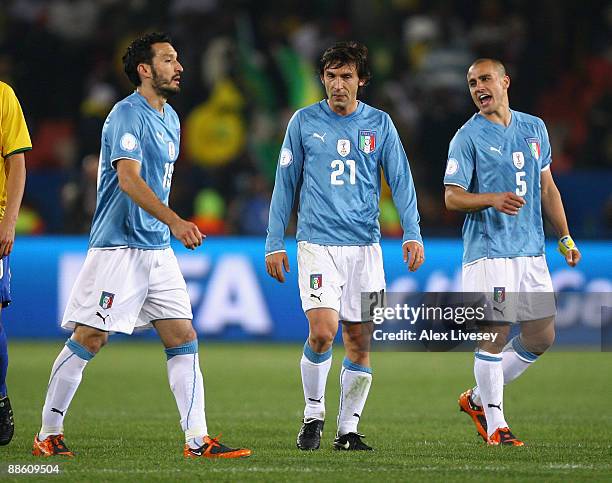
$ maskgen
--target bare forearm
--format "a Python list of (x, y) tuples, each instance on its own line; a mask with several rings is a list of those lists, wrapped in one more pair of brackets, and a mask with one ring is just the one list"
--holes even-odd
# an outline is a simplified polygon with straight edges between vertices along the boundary
[(179, 219), (178, 215), (161, 201), (150, 188), (142, 178), (138, 176), (125, 179), (120, 182), (120, 188), (140, 207), (157, 219), (169, 226), (175, 221)]
[(569, 235), (569, 230), (565, 213), (560, 193), (556, 186), (552, 186), (546, 192), (542, 192), (542, 206), (545, 218), (549, 221), (556, 233), (558, 238)]
[(445, 191), (445, 201), (447, 209), (456, 211), (469, 212), (479, 211), (491, 207), (500, 212), (512, 216), (517, 215), (521, 207), (525, 205), (525, 200), (521, 197), (511, 192), (487, 193), (471, 193), (458, 186), (447, 185)]
[(447, 191), (445, 197), (446, 206), (449, 210), (467, 212), (479, 211), (491, 207), (493, 204), (492, 198), (489, 193), (472, 193), (465, 191)]
[(7, 193), (7, 202), (5, 210), (4, 218), (15, 223), (17, 219), (24, 192), (26, 178), (25, 157), (23, 153), (19, 153), (9, 157), (6, 161), (7, 169), (7, 181), (6, 185)]

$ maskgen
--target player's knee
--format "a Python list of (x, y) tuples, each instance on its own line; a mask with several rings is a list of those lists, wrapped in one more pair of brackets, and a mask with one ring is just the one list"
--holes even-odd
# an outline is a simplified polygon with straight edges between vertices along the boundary
[(197, 341), (197, 334), (195, 330), (194, 330), (192, 326), (191, 326), (183, 332), (183, 341), (180, 343), (187, 343), (195, 341)]
[(90, 333), (83, 337), (75, 338), (75, 340), (91, 353), (97, 354), (102, 347), (107, 344), (108, 340), (108, 335), (105, 333), (98, 334), (94, 333)]
[(170, 335), (167, 334), (163, 339), (163, 342), (165, 346), (170, 348), (184, 345), (189, 344), (195, 341), (197, 345), (197, 334), (195, 330), (190, 326), (174, 333)]
[(108, 343), (108, 334), (103, 334), (101, 335), (96, 335), (90, 337), (85, 345), (91, 352), (96, 353), (104, 346)]
[(78, 343), (91, 353), (96, 354), (108, 341), (108, 333), (94, 328), (82, 325), (78, 325), (75, 329), (71, 337), (71, 339)]
[(318, 330), (315, 332), (310, 332), (308, 340), (309, 345), (313, 351), (321, 353), (326, 351), (332, 346), (335, 334), (331, 331), (325, 330)]
[(554, 330), (549, 330), (544, 333), (540, 333), (536, 335), (528, 335), (530, 336), (521, 335), (521, 340), (526, 349), (530, 352), (536, 355), (540, 355), (547, 351), (554, 343), (555, 338), (555, 334)]

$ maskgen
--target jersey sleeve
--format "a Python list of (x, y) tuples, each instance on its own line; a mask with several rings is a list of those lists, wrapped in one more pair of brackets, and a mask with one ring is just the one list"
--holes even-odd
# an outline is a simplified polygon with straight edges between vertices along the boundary
[(265, 248), (266, 255), (274, 252), (285, 251), (284, 236), (291, 213), (295, 198), (296, 189), (301, 178), (304, 160), (304, 150), (301, 138), (300, 117), (298, 110), (289, 122), (281, 150), (279, 156), (273, 192), (270, 206), (268, 227)]
[(110, 145), (110, 160), (112, 168), (116, 168), (115, 162), (120, 159), (130, 159), (143, 163), (142, 144), (142, 135), (143, 131), (142, 120), (138, 114), (137, 110), (133, 108), (128, 104), (119, 105), (110, 115), (108, 130), (108, 141)]
[(381, 161), (385, 178), (391, 190), (394, 203), (398, 211), (402, 227), (404, 232), (403, 241), (416, 241), (422, 244), (422, 239), (419, 225), (420, 217), (418, 212), (416, 192), (411, 173), (408, 159), (397, 131), (390, 117), (386, 115), (386, 125), (387, 137), (382, 146)]
[(14, 154), (32, 149), (32, 145), (23, 113), (19, 102), (12, 88), (8, 85), (4, 85), (2, 91), (1, 108), (2, 106), (1, 119), (2, 125), (0, 129), (1, 137), (1, 155), (4, 158)]
[(473, 176), (475, 164), (475, 153), (473, 144), (470, 138), (464, 130), (460, 129), (450, 142), (444, 179), (444, 185), (454, 185), (462, 187), (467, 191), (471, 184)]
[(540, 169), (543, 171), (548, 168), (552, 162), (552, 158), (551, 147), (549, 138), (547, 130), (544, 122), (540, 119), (541, 126), (540, 126), (542, 134), (541, 135), (541, 160)]

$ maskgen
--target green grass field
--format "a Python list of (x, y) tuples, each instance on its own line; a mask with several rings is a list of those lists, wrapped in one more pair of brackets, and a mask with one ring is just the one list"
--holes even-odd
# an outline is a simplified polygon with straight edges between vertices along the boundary
[[(338, 403), (338, 379), (342, 347), (337, 347), (327, 391), (328, 420), (321, 451), (308, 453), (296, 450), (295, 443), (303, 406), (298, 364), (301, 346), (199, 344), (205, 383), (208, 426), (212, 434), (223, 433), (223, 442), (251, 447), (255, 455), (243, 460), (183, 460), (182, 451), (183, 436), (179, 426), (177, 409), (168, 385), (163, 349), (157, 343), (112, 343), (91, 361), (65, 421), (66, 442), (78, 456), (71, 460), (44, 460), (30, 456), (32, 439), (40, 424), (40, 413), (50, 369), (62, 343), (28, 343), (12, 341), (10, 347), (9, 390), (15, 414), (16, 434), (10, 446), (0, 447), (0, 460), (6, 475), (6, 463), (30, 464), (60, 462), (62, 475), (45, 477), (57, 481), (182, 481), (203, 480), (224, 481), (358, 481), (375, 478), (385, 481), (603, 481), (612, 479), (612, 354), (555, 352), (547, 355), (506, 390), (506, 414), (514, 432), (529, 444), (525, 448), (487, 447), (478, 437), (468, 417), (457, 410), (457, 395), (472, 384), (472, 353), (373, 353), (374, 379), (360, 428), (376, 451), (365, 453), (336, 452), (331, 449)], [(23, 482), (24, 475), (12, 479)]]

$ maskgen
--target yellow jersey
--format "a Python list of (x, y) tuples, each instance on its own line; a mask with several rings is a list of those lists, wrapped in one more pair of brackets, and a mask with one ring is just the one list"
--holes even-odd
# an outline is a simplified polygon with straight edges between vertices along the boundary
[(10, 155), (33, 149), (22, 109), (12, 88), (5, 83), (0, 81), (0, 220), (4, 216), (7, 199), (6, 180), (7, 182), (7, 171), (5, 163), (5, 159)]

